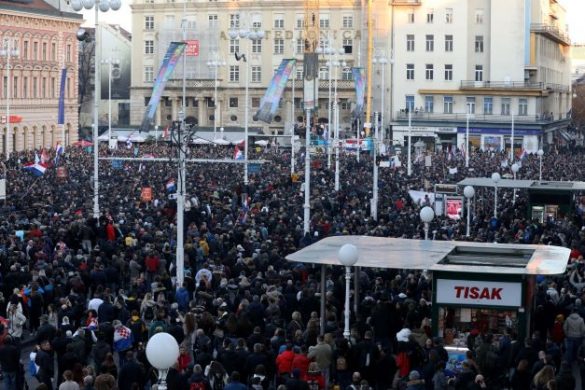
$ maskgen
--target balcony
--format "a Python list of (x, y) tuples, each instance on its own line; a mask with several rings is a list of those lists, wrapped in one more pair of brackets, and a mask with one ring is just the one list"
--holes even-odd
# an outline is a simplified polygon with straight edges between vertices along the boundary
[[(444, 121), (465, 123), (466, 119), (466, 113), (455, 113), (449, 114), (441, 113), (413, 112), (411, 115), (411, 120), (413, 123), (418, 122), (423, 122)], [(500, 123), (511, 123), (511, 115), (499, 115), (473, 114), (469, 122), (475, 123), (479, 122)], [(526, 115), (524, 116), (514, 116), (514, 121), (517, 123), (523, 123), (544, 124), (553, 122), (563, 118), (556, 119), (552, 116), (542, 115)], [(402, 110), (396, 112), (395, 120), (408, 120), (408, 113)]]
[[(338, 90), (354, 89), (354, 80), (337, 80), (337, 86)], [(329, 88), (329, 81), (321, 79), (319, 81), (319, 89), (324, 90)], [(295, 79), (295, 88), (303, 88), (303, 80)], [(292, 81), (290, 78), (287, 82), (287, 88), (292, 87)], [(335, 80), (330, 81), (333, 89), (335, 85)]]
[(482, 81), (466, 80), (462, 80), (460, 86), (460, 90), (471, 90), (484, 89), (493, 90), (520, 90), (543, 91), (545, 87), (544, 83), (540, 82), (511, 81)]
[(389, 0), (389, 5), (398, 6), (420, 6), (422, 2), (421, 0)]
[(571, 46), (570, 36), (556, 26), (542, 23), (540, 24), (531, 24), (531, 32), (541, 34), (554, 41), (565, 46)]

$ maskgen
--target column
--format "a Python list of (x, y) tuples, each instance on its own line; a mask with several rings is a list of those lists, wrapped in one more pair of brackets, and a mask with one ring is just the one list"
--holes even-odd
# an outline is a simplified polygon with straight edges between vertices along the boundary
[(199, 126), (206, 126), (208, 121), (207, 120), (206, 114), (205, 99), (201, 98), (197, 98), (198, 106), (198, 122)]
[(170, 97), (171, 103), (171, 112), (172, 120), (175, 121), (179, 119), (179, 117), (178, 113), (182, 103), (181, 102), (178, 98), (174, 97)]
[(156, 110), (155, 117), (155, 126), (161, 126), (162, 128), (162, 109), (161, 104), (159, 104)]
[(223, 97), (218, 97), (217, 108), (217, 117), (218, 131), (223, 126), (222, 113), (222, 109), (224, 100)]

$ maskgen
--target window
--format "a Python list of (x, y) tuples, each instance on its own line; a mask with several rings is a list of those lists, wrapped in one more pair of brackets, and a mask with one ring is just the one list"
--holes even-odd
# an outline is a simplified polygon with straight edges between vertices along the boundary
[(239, 39), (230, 39), (229, 50), (230, 50), (230, 54), (238, 53), (239, 51)]
[(406, 76), (407, 80), (414, 80), (415, 65), (413, 64), (407, 64), (406, 69)]
[(407, 20), (409, 24), (414, 24), (415, 20), (415, 15), (413, 10), (409, 12), (407, 16)]
[(229, 107), (232, 108), (237, 108), (238, 106), (238, 98), (236, 97), (230, 97), (229, 100)]
[(38, 96), (38, 79), (37, 77), (33, 77), (33, 98), (37, 98)]
[(475, 114), (476, 98), (474, 97), (467, 97), (466, 100), (466, 113), (473, 114)]
[(301, 38), (300, 38), (296, 40), (296, 49), (295, 54), (303, 54), (304, 52), (304, 40)]
[(342, 23), (342, 27), (345, 28), (353, 28), (353, 17), (351, 16), (343, 16)]
[(484, 10), (482, 9), (476, 9), (475, 12), (475, 23), (478, 24), (483, 24), (484, 20)]
[(296, 80), (302, 80), (303, 78), (303, 70), (302, 66), (297, 66), (296, 69)]
[(261, 67), (259, 66), (252, 66), (252, 70), (251, 71), (252, 77), (251, 82), (256, 83), (260, 83), (261, 81)]
[(296, 17), (295, 29), (299, 29), (299, 30), (304, 28), (304, 15), (300, 14), (297, 14)]
[(429, 9), (426, 16), (428, 25), (429, 24), (432, 24), (434, 21), (434, 11), (433, 9)]
[(282, 14), (276, 14), (274, 20), (274, 29), (284, 29), (284, 15)]
[(32, 58), (33, 60), (37, 60), (38, 52), (38, 42), (33, 42), (33, 49)]
[(411, 112), (414, 111), (415, 103), (414, 95), (406, 95), (405, 100), (406, 106), (405, 104), (405, 109), (409, 111), (407, 112)]
[(475, 81), (483, 81), (483, 66), (481, 65), (476, 65), (475, 68)]
[(344, 38), (342, 42), (342, 46), (345, 54), (352, 54), (353, 52), (353, 40), (350, 38)]
[(444, 75), (445, 81), (452, 81), (453, 79), (453, 65), (451, 64), (446, 64), (445, 66), (445, 70)]
[(231, 82), (239, 82), (239, 66), (237, 65), (230, 65), (230, 69), (229, 80)]
[(445, 96), (443, 99), (444, 107), (443, 109), (444, 113), (448, 114), (452, 114), (453, 112), (453, 97), (449, 96)]
[(446, 8), (445, 13), (445, 23), (448, 24), (452, 24), (453, 22), (453, 9), (451, 8)]
[(319, 79), (322, 80), (329, 80), (329, 68), (325, 66), (326, 67), (321, 67), (319, 71)]
[(56, 55), (57, 53), (56, 44), (54, 41), (51, 45), (51, 59), (52, 61), (56, 61)]
[(429, 113), (433, 113), (434, 111), (434, 97), (432, 96), (425, 96), (425, 112)]
[(511, 98), (502, 98), (501, 101), (501, 115), (510, 115)]
[(15, 76), (13, 78), (13, 92), (12, 97), (14, 98), (18, 98), (18, 78), (19, 77)]
[(431, 52), (434, 51), (434, 35), (430, 34), (426, 35), (426, 50), (427, 52)]
[(425, 76), (426, 80), (433, 80), (434, 76), (434, 65), (432, 64), (426, 64), (425, 69)]
[(72, 46), (71, 44), (67, 44), (66, 49), (66, 60), (67, 62), (71, 62), (72, 60)]
[(251, 41), (252, 45), (252, 53), (261, 53), (262, 51), (262, 40), (258, 39), (255, 39)]
[(240, 26), (240, 15), (238, 14), (230, 14), (230, 28), (239, 28)]
[(7, 93), (8, 80), (7, 76), (3, 76), (3, 82), (2, 97), (5, 98), (7, 97), (8, 91)]
[(327, 29), (331, 26), (330, 25), (329, 15), (320, 15), (320, 28)]
[(351, 67), (344, 67), (342, 70), (342, 80), (348, 81), (353, 80), (353, 75)]
[(22, 96), (24, 98), (28, 98), (28, 77), (23, 77), (23, 81)]
[(406, 41), (407, 45), (407, 51), (413, 52), (415, 49), (415, 35), (413, 34), (408, 34), (407, 37)]
[(209, 27), (214, 28), (218, 27), (218, 15), (216, 14), (212, 14), (208, 15), (208, 23)]
[(154, 73), (153, 66), (145, 66), (144, 69), (144, 82), (148, 83), (153, 82), (154, 78)]
[(42, 44), (42, 57), (41, 57), (43, 61), (46, 61), (47, 59), (47, 44), (48, 43), (44, 42)]
[(484, 97), (483, 102), (483, 111), (484, 115), (492, 115), (493, 113), (493, 98), (491, 97)]
[(282, 38), (275, 38), (274, 41), (274, 54), (278, 54), (282, 55), (284, 51), (284, 39)]
[(152, 40), (145, 40), (144, 50), (145, 54), (153, 54), (154, 52), (154, 41)]
[(349, 99), (341, 99), (341, 110), (350, 110), (351, 108), (351, 103), (347, 100)]
[(41, 96), (42, 98), (46, 98), (47, 96), (47, 81), (46, 77), (43, 77), (42, 79), (41, 92)]
[(453, 50), (453, 35), (445, 35), (445, 51), (448, 52), (452, 52)]
[(28, 57), (29, 41), (24, 41), (23, 44), (23, 58), (24, 60), (28, 60)]
[(257, 97), (252, 97), (251, 100), (252, 108), (258, 108), (260, 107), (261, 99)]
[(144, 27), (145, 30), (153, 30), (154, 28), (154, 16), (145, 16), (145, 20)]
[(484, 37), (482, 36), (475, 36), (475, 52), (478, 53), (483, 53), (484, 51)]
[(526, 98), (520, 98), (519, 101), (519, 106), (518, 115), (521, 116), (527, 116), (528, 114), (528, 102)]
[(57, 78), (53, 77), (51, 79), (51, 87), (50, 96), (54, 97), (53, 98), (57, 97), (56, 94), (56, 79)]

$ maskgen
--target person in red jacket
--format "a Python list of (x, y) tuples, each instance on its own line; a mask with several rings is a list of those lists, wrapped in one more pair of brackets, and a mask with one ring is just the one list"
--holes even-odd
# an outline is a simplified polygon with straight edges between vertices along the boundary
[(106, 236), (108, 241), (115, 241), (116, 239), (116, 232), (112, 222), (110, 221), (109, 220), (105, 227)]
[(278, 375), (283, 376), (289, 376), (292, 371), (292, 365), (295, 354), (293, 351), (293, 347), (291, 343), (287, 343), (286, 348), (283, 352), (278, 355), (276, 359), (276, 367)]
[(159, 265), (160, 267), (160, 262), (159, 258), (154, 251), (152, 251), (146, 256), (145, 261), (145, 266), (147, 271), (148, 281), (151, 282), (156, 274), (158, 273)]
[[(299, 353), (295, 353), (294, 360), (293, 358), (291, 370), (298, 368), (300, 372), (300, 379), (304, 381), (306, 378), (310, 361), (307, 356), (308, 351), (307, 347), (303, 345), (300, 350)], [(295, 349), (297, 348), (299, 347), (295, 347)]]
[(319, 390), (325, 390), (325, 378), (319, 367), (318, 363), (312, 362), (309, 366), (308, 372), (305, 380), (309, 386), (309, 389), (313, 390), (317, 390), (317, 385)]

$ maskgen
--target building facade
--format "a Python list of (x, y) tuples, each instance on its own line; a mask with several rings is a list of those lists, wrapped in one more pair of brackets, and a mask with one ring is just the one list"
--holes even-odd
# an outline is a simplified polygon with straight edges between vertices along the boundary
[[(55, 147), (57, 142), (68, 144), (77, 140), (78, 119), (77, 106), (77, 48), (76, 33), (82, 21), (81, 16), (69, 12), (59, 11), (67, 7), (58, 1), (51, 3), (40, 0), (34, 0), (30, 2), (17, 2), (0, 0), (0, 45), (3, 49), (0, 60), (0, 110), (2, 117), (0, 144), (0, 152), (6, 153), (43, 147)], [(63, 68), (67, 69), (64, 90), (64, 123), (61, 127), (58, 123), (58, 106)], [(6, 125), (6, 111), (10, 111), (10, 126)]]
[(565, 31), (565, 11), (556, 0), (526, 0), (509, 2), (504, 0), (392, 0), (392, 12), (394, 65), (392, 71), (392, 96), (393, 142), (403, 145), (409, 132), (408, 119), (410, 115), (412, 142), (423, 141), (431, 148), (462, 148), (465, 143), (469, 115), (469, 141), (474, 148), (497, 150), (509, 149), (513, 121), (514, 125), (514, 149), (520, 153), (523, 148), (533, 153), (540, 147), (554, 143), (569, 123), (571, 96), (570, 40)]

